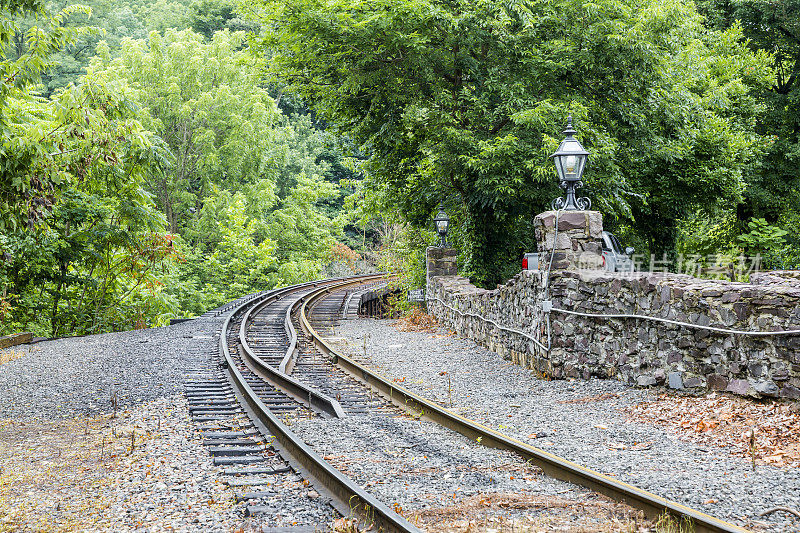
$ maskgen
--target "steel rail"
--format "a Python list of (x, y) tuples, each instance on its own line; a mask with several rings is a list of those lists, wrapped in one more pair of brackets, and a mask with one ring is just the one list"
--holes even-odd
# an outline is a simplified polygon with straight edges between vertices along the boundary
[(293, 310), (295, 306), (289, 306), (286, 312), (284, 322), (284, 328), (290, 340), (290, 343), (286, 353), (279, 366), (279, 372), (286, 374), (290, 374), (294, 366), (298, 350), (297, 347), (298, 339), (296, 331), (292, 323), (291, 316)]
[(347, 297), (343, 305), (343, 309), (341, 314), (341, 318), (344, 319), (346, 318), (349, 308), (351, 302), (353, 298), (355, 293), (351, 292)]
[(531, 463), (539, 467), (549, 476), (583, 486), (641, 510), (651, 519), (656, 520), (665, 512), (679, 520), (689, 520), (697, 533), (748, 533), (745, 529), (613, 478), (503, 434), (493, 429), (461, 416), (403, 387), (352, 359), (335, 351), (311, 326), (307, 314), (329, 289), (312, 292), (305, 298), (300, 311), (300, 324), (323, 354), (331, 357), (332, 362), (397, 406), (408, 411), (414, 416), (432, 421), (461, 434), (485, 446), (512, 451)]
[[(291, 373), (296, 361), (298, 351), (297, 346), (298, 338), (293, 324), (291, 318), (292, 313), (296, 310), (296, 305), (288, 306), (285, 316), (284, 327), (290, 340), (290, 344), (284, 357), (279, 366), (280, 372), (287, 374)], [(352, 299), (356, 293), (350, 293), (343, 304), (342, 319), (346, 313)], [(386, 276), (382, 272), (379, 277)], [(300, 301), (304, 300), (301, 297)], [(384, 284), (380, 286), (386, 286)]]
[[(248, 343), (246, 333), (248, 323), (252, 314), (277, 301), (284, 295), (298, 288), (280, 290), (267, 296), (247, 310), (243, 315), (239, 331), (239, 342), (242, 348), (244, 361), (251, 371), (299, 403), (324, 416), (336, 418), (342, 418), (346, 416), (344, 411), (338, 401), (324, 394), (275, 368), (266, 362), (255, 353)], [(296, 346), (296, 338), (293, 345)]]
[[(335, 508), (344, 516), (358, 515), (367, 524), (372, 524), (377, 531), (411, 533), (421, 533), (421, 530), (393, 511), (327, 462), (275, 416), (247, 383), (235, 363), (230, 353), (227, 340), (228, 330), (231, 318), (253, 302), (249, 301), (238, 306), (226, 316), (222, 326), (219, 344), (220, 355), (224, 358), (227, 377), (245, 411), (256, 426), (265, 435), (275, 436), (272, 444), (291, 465), (318, 488), (323, 493), (330, 497)], [(303, 284), (287, 288), (283, 293), (310, 285)], [(269, 298), (275, 293), (268, 293), (263, 299)]]

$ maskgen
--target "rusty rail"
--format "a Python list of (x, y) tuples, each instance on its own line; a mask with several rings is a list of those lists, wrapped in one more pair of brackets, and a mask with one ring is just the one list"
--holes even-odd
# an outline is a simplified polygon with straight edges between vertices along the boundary
[[(232, 358), (227, 344), (227, 334), (232, 316), (255, 303), (250, 301), (235, 308), (226, 318), (222, 327), (219, 345), (219, 351), (226, 364), (226, 372), (240, 402), (250, 418), (263, 434), (276, 437), (272, 444), (290, 464), (323, 492), (332, 497), (334, 506), (345, 516), (357, 515), (367, 524), (371, 524), (376, 531), (411, 533), (422, 533), (419, 529), (392, 510), (328, 463), (275, 416), (247, 383)], [(324, 291), (331, 287), (363, 282), (379, 275), (348, 279), (344, 281), (332, 280), (314, 283), (318, 284), (325, 283)], [(262, 301), (279, 297), (299, 288), (307, 287), (312, 284), (302, 284), (277, 291), (273, 291), (262, 297), (256, 305)]]

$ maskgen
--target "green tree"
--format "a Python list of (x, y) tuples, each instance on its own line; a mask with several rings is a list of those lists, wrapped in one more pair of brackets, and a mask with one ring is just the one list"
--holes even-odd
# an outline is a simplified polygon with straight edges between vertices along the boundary
[(780, 263), (781, 253), (787, 243), (784, 238), (788, 233), (787, 231), (778, 227), (771, 225), (763, 218), (755, 218), (748, 222), (748, 232), (739, 235), (738, 241), (748, 256), (759, 256), (765, 259), (768, 267), (777, 268), (784, 267)]
[[(141, 127), (129, 100), (130, 92), (123, 82), (109, 83), (91, 76), (85, 79), (79, 87), (63, 91), (48, 100), (38, 96), (36, 90), (42, 72), (50, 66), (52, 53), (76, 38), (82, 32), (62, 25), (64, 17), (79, 8), (71, 8), (52, 17), (40, 14), (47, 26), (30, 28), (26, 39), (30, 46), (22, 56), (10, 60), (7, 55), (0, 56), (0, 77), (4, 78), (0, 92), (0, 226), (0, 230), (14, 230), (24, 226), (30, 226), (45, 215), (56, 199), (59, 191), (88, 180), (109, 167), (131, 165), (126, 170), (132, 173), (142, 157), (152, 158), (152, 136)], [(137, 154), (126, 161), (120, 151), (127, 146), (125, 153)], [(13, 25), (8, 18), (3, 18), (3, 25)], [(9, 40), (15, 32), (11, 31), (5, 35)]]
[(318, 176), (307, 176), (303, 172), (297, 176), (297, 182), (287, 197), (281, 200), (277, 208), (265, 218), (263, 235), (277, 243), (278, 263), (276, 285), (293, 283), (318, 277), (327, 259), (331, 247), (335, 242), (334, 236), (339, 236), (342, 230), (343, 218), (332, 219), (318, 209), (318, 203), (322, 200), (336, 196), (337, 192), (336, 186), (323, 180)]
[(163, 158), (151, 134), (144, 130), (129, 99), (130, 89), (120, 81), (110, 83), (91, 74), (46, 100), (35, 92), (40, 74), (51, 64), (53, 52), (74, 41), (82, 31), (64, 26), (64, 19), (79, 8), (69, 8), (52, 17), (40, 9), (36, 12), (42, 24), (27, 30), (27, 48), (22, 55), (8, 56), (14, 35), (19, 30), (12, 18), (12, 10), (0, 12), (2, 35), (0, 65), (3, 81), (0, 99), (0, 284), (4, 331), (26, 326), (45, 334), (103, 331), (156, 323), (169, 307), (159, 298), (158, 273), (172, 255), (169, 240), (163, 233), (163, 219), (142, 187), (146, 175), (160, 173)]
[(245, 44), (246, 33), (216, 32), (211, 42), (205, 43), (201, 35), (188, 30), (167, 30), (164, 35), (153, 31), (147, 40), (123, 39), (120, 57), (113, 58), (104, 50), (90, 68), (110, 79), (124, 79), (137, 90), (136, 100), (145, 108), (145, 125), (165, 140), (175, 157), (173, 174), (159, 176), (149, 184), (166, 216), (170, 231), (184, 230), (191, 219), (191, 211), (200, 209), (210, 183), (219, 183), (226, 187), (238, 187), (256, 182), (262, 178), (273, 178), (279, 163), (274, 148), (278, 113), (273, 100), (265, 89), (259, 87), (259, 65), (241, 47)]
[[(72, 8), (68, 9), (62, 21), (64, 27), (69, 30), (78, 32), (74, 39), (52, 51), (48, 68), (41, 72), (42, 95), (49, 96), (59, 89), (77, 82), (78, 78), (82, 75), (100, 40), (105, 40), (113, 50), (117, 50), (122, 37), (143, 38), (147, 35), (144, 18), (137, 15), (132, 9), (137, 7), (133, 1), (123, 4), (110, 0), (89, 0), (82, 2), (84, 8), (92, 13), (88, 18), (84, 10), (76, 11)], [(36, 13), (15, 16), (17, 28), (13, 38), (14, 47), (13, 56), (20, 57), (28, 48), (26, 36), (29, 29), (40, 24), (40, 16)], [(67, 0), (58, 0), (48, 3), (48, 11), (66, 10), (72, 3)]]
[(328, 252), (343, 224), (334, 213), (323, 213), (318, 204), (338, 195), (338, 187), (324, 180), (330, 164), (322, 157), (329, 152), (329, 135), (314, 125), (307, 114), (282, 115), (260, 80), (263, 65), (244, 49), (247, 35), (243, 32), (217, 31), (210, 42), (190, 30), (167, 30), (164, 36), (153, 31), (147, 40), (123, 40), (120, 57), (113, 58), (102, 49), (89, 70), (109, 79), (124, 80), (136, 89), (136, 101), (141, 105), (146, 124), (163, 138), (175, 156), (174, 171), (154, 176), (149, 184), (166, 216), (170, 230), (181, 234), (179, 249), (186, 259), (178, 266), (179, 286), (169, 290), (183, 309), (197, 311), (196, 298), (213, 305), (248, 292), (318, 277)]
[[(757, 123), (755, 129), (767, 139), (764, 156), (748, 176), (743, 202), (737, 207), (738, 230), (747, 234), (749, 223), (760, 218), (788, 229), (795, 229), (794, 221), (800, 214), (800, 126), (800, 81), (800, 0), (735, 0), (702, 0), (698, 6), (712, 27), (724, 29), (735, 26), (741, 28), (752, 50), (769, 52), (772, 60), (773, 76), (771, 83), (758, 94), (767, 110)], [(800, 234), (792, 230), (788, 237), (793, 248), (800, 246)]]
[(213, 280), (214, 292), (224, 295), (223, 301), (229, 301), (256, 288), (265, 290), (274, 286), (269, 275), (277, 261), (274, 253), (276, 246), (275, 242), (267, 239), (262, 239), (256, 244), (253, 239), (259, 222), (246, 215), (246, 202), (243, 193), (235, 193), (223, 212), (223, 220), (220, 225), (222, 238), (208, 259), (206, 266), (206, 275)]
[(341, 229), (341, 220), (328, 217), (316, 207), (321, 199), (335, 195), (336, 187), (318, 177), (307, 177), (301, 173), (290, 195), (282, 199), (276, 195), (274, 182), (264, 180), (235, 193), (213, 186), (195, 220), (196, 230), (205, 236), (203, 242), (191, 247), (180, 238), (177, 251), (183, 258), (171, 274), (167, 292), (177, 300), (179, 306), (185, 313), (196, 314), (247, 293), (318, 278)]
[(390, 207), (418, 226), (427, 225), (434, 208), (443, 198), (451, 212), (468, 273), (486, 285), (499, 281), (531, 235), (530, 218), (559, 193), (548, 156), (556, 149), (567, 113), (573, 112), (582, 143), (593, 153), (586, 176), (587, 191), (606, 216), (634, 223), (654, 253), (674, 247), (678, 220), (694, 209), (737, 199), (743, 190), (742, 171), (759, 147), (751, 125), (760, 110), (749, 89), (766, 83), (766, 55), (750, 53), (736, 27), (722, 32), (707, 30), (691, 4), (677, 0), (644, 3), (609, 0), (588, 4), (571, 0), (447, 2), (417, 0), (357, 2), (349, 1), (291, 0), (258, 3), (253, 9), (268, 32), (261, 45), (274, 76), (307, 100), (321, 115), (359, 143), (370, 157), (363, 167), (376, 211)]
[(227, 28), (228, 22), (235, 18), (235, 2), (230, 1), (206, 0), (198, 0), (191, 5), (192, 15), (190, 21), (190, 27), (195, 31), (201, 34), (209, 41), (213, 38), (213, 33)]

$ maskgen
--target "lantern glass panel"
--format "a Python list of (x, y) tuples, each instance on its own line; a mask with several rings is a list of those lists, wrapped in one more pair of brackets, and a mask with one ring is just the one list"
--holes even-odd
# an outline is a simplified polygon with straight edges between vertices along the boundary
[(582, 154), (567, 154), (563, 155), (555, 156), (556, 169), (561, 181), (578, 181), (582, 175), (587, 158), (588, 157)]
[(569, 178), (576, 179), (577, 177), (578, 158), (574, 155), (569, 155), (564, 158), (564, 167), (565, 175), (569, 180)]
[(446, 220), (436, 220), (436, 224), (438, 233), (441, 234), (445, 234), (447, 231), (448, 225), (448, 221)]

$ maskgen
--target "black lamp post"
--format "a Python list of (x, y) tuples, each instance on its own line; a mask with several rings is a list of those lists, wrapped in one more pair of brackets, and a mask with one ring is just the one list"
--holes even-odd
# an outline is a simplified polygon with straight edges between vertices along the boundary
[(570, 114), (567, 126), (563, 133), (566, 136), (555, 153), (550, 156), (554, 161), (561, 188), (566, 190), (566, 196), (554, 200), (551, 207), (555, 210), (585, 210), (591, 207), (591, 200), (584, 197), (576, 198), (575, 189), (583, 187), (581, 179), (589, 153), (582, 146), (578, 140), (573, 137), (576, 132), (572, 126), (572, 118)]
[(437, 215), (433, 218), (436, 228), (441, 240), (439, 246), (443, 248), (447, 246), (446, 240), (446, 236), (448, 231), (449, 222), (449, 218), (443, 209), (443, 205), (441, 202), (439, 206), (439, 211)]

